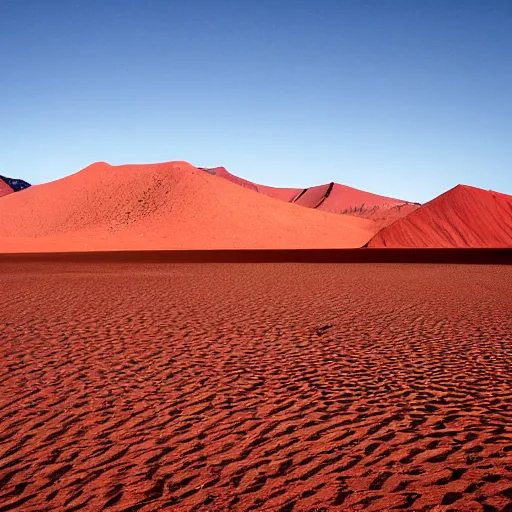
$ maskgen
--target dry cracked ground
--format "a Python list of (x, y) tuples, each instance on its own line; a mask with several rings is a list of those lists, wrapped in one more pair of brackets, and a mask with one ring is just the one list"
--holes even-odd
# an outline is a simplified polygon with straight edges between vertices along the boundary
[(350, 264), (83, 264), (63, 263), (0, 263), (0, 511), (219, 511), (442, 510), (512, 511), (512, 266)]

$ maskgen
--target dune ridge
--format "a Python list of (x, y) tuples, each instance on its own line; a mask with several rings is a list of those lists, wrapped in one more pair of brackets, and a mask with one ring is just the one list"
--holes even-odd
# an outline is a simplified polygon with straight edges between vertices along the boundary
[(387, 225), (404, 216), (418, 208), (420, 204), (387, 197), (353, 188), (348, 186), (336, 183), (332, 183), (308, 189), (295, 203), (330, 213), (350, 215), (370, 219), (376, 221), (380, 227)]
[(212, 168), (199, 168), (211, 174), (218, 176), (238, 185), (248, 189), (285, 202), (293, 202), (298, 195), (302, 193), (303, 189), (299, 188), (284, 188), (272, 187), (255, 183), (232, 174), (223, 167), (216, 167)]
[(171, 162), (114, 166), (98, 161), (76, 173), (56, 181), (36, 186), (19, 179), (0, 177), (0, 253), (139, 250), (301, 249), (390, 248), (512, 248), (512, 196), (460, 184), (424, 205), (378, 195), (333, 182), (310, 188), (276, 188), (257, 184), (229, 173), (224, 167), (197, 168), (186, 162)]
[(465, 185), (458, 185), (425, 204), (405, 217), (379, 231), (368, 243), (368, 247), (396, 247), (422, 248), (429, 247), (443, 248), (454, 247), (512, 247), (512, 196)]
[(345, 216), (334, 216), (323, 212), (298, 208), (294, 205), (258, 194), (204, 172), (185, 162), (113, 166), (103, 162), (97, 162), (74, 174), (59, 180), (27, 189), (23, 194), (10, 194), (0, 201), (0, 251), (5, 252), (26, 252), (98, 250), (274, 248), (329, 248), (360, 247), (377, 231), (373, 221)]
[(321, 210), (329, 213), (349, 215), (370, 219), (378, 223), (378, 228), (388, 225), (418, 208), (420, 204), (392, 198), (364, 191), (334, 182), (307, 188), (277, 188), (260, 185), (236, 176), (230, 173), (223, 167), (215, 167), (213, 168), (200, 168), (203, 170), (249, 189), (283, 201), (291, 202), (304, 207)]

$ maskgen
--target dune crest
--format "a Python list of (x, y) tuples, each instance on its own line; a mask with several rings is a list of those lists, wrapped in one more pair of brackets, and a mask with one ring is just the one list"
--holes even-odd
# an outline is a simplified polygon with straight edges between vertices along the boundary
[(257, 184), (242, 178), (236, 176), (232, 174), (223, 167), (216, 167), (212, 168), (200, 168), (209, 173), (223, 178), (231, 182), (249, 189), (279, 200), (287, 202), (294, 202), (294, 199), (301, 193), (303, 189), (297, 188), (285, 188), (273, 187)]
[(331, 213), (355, 216), (370, 219), (376, 222), (378, 228), (388, 225), (418, 208), (419, 204), (371, 193), (333, 182), (308, 188), (279, 188), (260, 185), (236, 176), (229, 173), (224, 167), (200, 168), (211, 174), (221, 177), (246, 188), (283, 201), (290, 202), (305, 207)]
[(335, 216), (322, 212), (299, 208), (292, 204), (254, 193), (226, 180), (221, 180), (184, 162), (172, 162), (157, 164), (112, 166), (104, 162), (97, 162), (74, 174), (56, 181), (31, 187), (22, 194), (12, 194), (3, 198), (0, 204), (0, 250), (4, 252), (171, 249), (288, 248), (328, 248), (359, 247), (366, 243), (377, 230), (374, 222), (347, 216)]
[(512, 196), (465, 185), (458, 185), (425, 204), (405, 217), (384, 228), (369, 241), (368, 247), (410, 247), (414, 248), (473, 247), (512, 247)]
[(298, 204), (330, 213), (350, 215), (370, 219), (376, 221), (380, 227), (387, 225), (415, 210), (421, 205), (414, 203), (375, 194), (336, 183), (331, 183), (308, 189), (294, 202)]

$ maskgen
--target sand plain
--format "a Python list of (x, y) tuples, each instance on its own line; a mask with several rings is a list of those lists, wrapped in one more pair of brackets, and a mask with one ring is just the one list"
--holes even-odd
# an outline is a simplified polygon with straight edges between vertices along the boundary
[(358, 264), (205, 264), (66, 262), (0, 262), (0, 383), (0, 511), (145, 511), (168, 510), (186, 511), (453, 510), (502, 511), (512, 508), (512, 267), (504, 265)]

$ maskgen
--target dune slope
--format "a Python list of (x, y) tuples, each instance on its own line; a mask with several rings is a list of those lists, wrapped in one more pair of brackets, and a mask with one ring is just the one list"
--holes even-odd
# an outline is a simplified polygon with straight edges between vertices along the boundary
[(23, 190), (26, 188), (30, 187), (30, 184), (23, 180), (18, 179), (14, 178), (10, 178), (0, 175), (0, 197), (6, 196), (6, 195)]
[(201, 169), (209, 173), (223, 178), (231, 182), (249, 189), (279, 200), (289, 202), (294, 202), (294, 199), (304, 190), (300, 188), (283, 188), (271, 187), (254, 183), (248, 180), (236, 176), (227, 171), (224, 167), (217, 167), (213, 168), (203, 168)]
[(380, 231), (369, 243), (369, 247), (498, 247), (512, 247), (512, 196), (463, 185), (459, 185), (439, 196), (408, 215)]
[(333, 216), (326, 213), (304, 209), (250, 191), (204, 172), (183, 161), (159, 164), (112, 166), (106, 163), (97, 163), (61, 180), (29, 188), (22, 194), (12, 194), (3, 198), (0, 204), (0, 252), (41, 251), (168, 249), (273, 248), (307, 248), (358, 247), (364, 245), (376, 232), (374, 222), (345, 216)]
[(331, 213), (351, 215), (371, 219), (377, 222), (380, 228), (387, 225), (404, 216), (418, 208), (419, 204), (386, 197), (357, 189), (337, 183), (331, 183), (308, 189), (296, 200), (297, 204)]
[(378, 228), (386, 226), (418, 208), (419, 204), (391, 198), (371, 193), (333, 182), (304, 189), (298, 188), (277, 188), (260, 185), (238, 177), (230, 173), (223, 167), (201, 168), (209, 173), (221, 177), (246, 188), (286, 202), (291, 202), (304, 207), (316, 209), (330, 213), (350, 215), (370, 219), (378, 223)]

